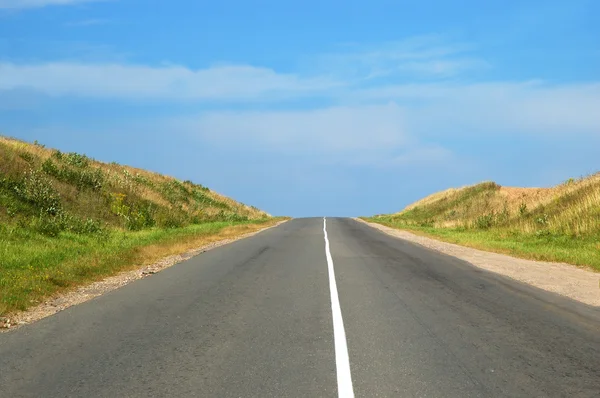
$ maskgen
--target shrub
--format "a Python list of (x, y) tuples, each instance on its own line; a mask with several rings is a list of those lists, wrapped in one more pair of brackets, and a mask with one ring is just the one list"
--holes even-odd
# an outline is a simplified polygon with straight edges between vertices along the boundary
[(41, 214), (39, 218), (33, 219), (31, 226), (33, 230), (43, 235), (53, 237), (57, 236), (64, 230), (64, 226), (58, 217), (52, 217), (46, 214)]
[(426, 219), (419, 222), (418, 223), (419, 226), (424, 227), (433, 227), (435, 223), (435, 220), (433, 219)]
[(492, 214), (486, 214), (488, 215), (483, 215), (478, 217), (476, 220), (475, 224), (477, 228), (482, 229), (488, 229), (492, 227), (494, 220), (494, 215)]
[(202, 188), (198, 189), (194, 189), (191, 194), (193, 198), (196, 203), (204, 205), (208, 205), (223, 209), (224, 210), (229, 210), (232, 208), (227, 203), (218, 201), (207, 195), (206, 192), (209, 190)]
[(101, 223), (92, 219), (82, 220), (63, 211), (61, 211), (56, 215), (49, 215), (42, 212), (39, 217), (33, 219), (30, 226), (33, 230), (44, 235), (52, 237), (58, 236), (61, 232), (66, 231), (78, 234), (95, 234), (104, 232)]
[(154, 186), (153, 182), (146, 177), (140, 174), (136, 174), (133, 178), (135, 182), (153, 188)]
[(103, 186), (105, 178), (104, 173), (99, 169), (89, 169), (85, 170), (72, 170), (68, 175), (73, 183), (81, 189), (86, 188), (96, 190), (100, 190)]
[(56, 165), (51, 159), (48, 159), (42, 163), (42, 171), (51, 176), (56, 177), (60, 174), (60, 171)]
[(145, 201), (136, 205), (128, 203), (126, 194), (117, 193), (110, 194), (111, 210), (114, 214), (122, 218), (125, 227), (129, 230), (135, 231), (153, 227), (157, 224), (153, 216), (155, 212), (155, 205), (150, 202)]
[(73, 232), (79, 234), (95, 234), (99, 233), (104, 232), (101, 223), (92, 219), (88, 219), (84, 221), (76, 218), (74, 218), (71, 224), (68, 229)]
[(85, 168), (89, 166), (90, 162), (90, 158), (87, 157), (87, 156), (76, 153), (72, 152), (74, 153), (69, 153), (64, 156), (64, 161), (69, 165), (81, 168)]
[(54, 177), (59, 180), (75, 186), (79, 189), (88, 189), (99, 190), (103, 187), (105, 180), (104, 174), (100, 169), (88, 168), (74, 168), (66, 166), (59, 168), (51, 159), (47, 159), (42, 165), (42, 170), (47, 174)]
[(166, 182), (162, 184), (161, 191), (163, 195), (169, 202), (173, 204), (178, 203), (189, 203), (192, 194), (184, 184), (176, 180), (171, 180), (173, 181)]
[(134, 231), (141, 230), (146, 228), (150, 228), (154, 227), (156, 223), (153, 217), (153, 210), (150, 205), (143, 207), (143, 206), (131, 212), (127, 217), (126, 225), (127, 229)]
[(164, 228), (174, 229), (183, 227), (186, 223), (181, 218), (174, 215), (168, 215), (160, 221), (160, 226)]
[(59, 212), (61, 208), (59, 195), (48, 178), (40, 172), (35, 170), (31, 170), (26, 173), (21, 183), (16, 185), (14, 189), (19, 198), (34, 205), (47, 214), (55, 215)]
[(497, 215), (496, 220), (498, 224), (504, 224), (508, 222), (510, 217), (510, 215), (507, 204), (505, 203), (504, 207), (502, 211), (502, 212)]
[(456, 210), (452, 209), (454, 210), (449, 211), (446, 216), (446, 219), (449, 220), (453, 219), (455, 218), (457, 213)]

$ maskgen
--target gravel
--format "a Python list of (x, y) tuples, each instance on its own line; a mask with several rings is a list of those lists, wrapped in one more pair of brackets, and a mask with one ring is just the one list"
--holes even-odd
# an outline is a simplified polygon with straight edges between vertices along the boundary
[(407, 231), (399, 230), (375, 223), (370, 223), (360, 219), (356, 219), (388, 234), (458, 258), (468, 262), (477, 267), (491, 271), (531, 285), (544, 290), (556, 293), (595, 307), (600, 307), (600, 273), (564, 263), (556, 263), (536, 261), (517, 258), (502, 254), (488, 252), (458, 245), (439, 241), (434, 239), (413, 234)]

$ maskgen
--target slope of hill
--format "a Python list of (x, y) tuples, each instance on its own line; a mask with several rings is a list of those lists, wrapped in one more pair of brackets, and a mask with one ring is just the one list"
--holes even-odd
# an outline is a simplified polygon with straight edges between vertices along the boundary
[(42, 233), (54, 235), (63, 230), (82, 231), (105, 227), (138, 230), (154, 227), (177, 227), (209, 221), (237, 221), (266, 218), (267, 214), (255, 208), (243, 205), (213, 192), (207, 188), (189, 181), (183, 182), (173, 178), (142, 170), (116, 164), (105, 164), (75, 153), (63, 153), (37, 145), (0, 137), (0, 223), (24, 223)]
[(116, 272), (139, 263), (151, 261), (161, 256), (202, 244), (208, 238), (221, 234), (234, 235), (232, 228), (239, 232), (262, 228), (275, 220), (267, 213), (220, 195), (201, 185), (114, 163), (106, 164), (75, 153), (66, 153), (13, 139), (0, 137), (0, 314), (27, 307), (54, 293)]
[(367, 220), (398, 228), (407, 229), (435, 236), (454, 243), (459, 243), (483, 249), (488, 249), (535, 259), (567, 262), (579, 265), (587, 265), (600, 269), (600, 173), (578, 179), (570, 179), (564, 183), (551, 188), (526, 188), (502, 187), (492, 181), (457, 189), (451, 189), (431, 195), (413, 204), (396, 214), (376, 216)]

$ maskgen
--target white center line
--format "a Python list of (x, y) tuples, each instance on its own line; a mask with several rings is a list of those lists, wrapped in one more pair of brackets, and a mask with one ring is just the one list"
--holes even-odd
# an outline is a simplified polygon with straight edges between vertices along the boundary
[(323, 227), (328, 268), (333, 320), (335, 351), (336, 359), (337, 378), (338, 390), (338, 397), (343, 398), (353, 398), (354, 396), (347, 343), (343, 320), (341, 310), (338, 294), (333, 261), (330, 251), (330, 245), (327, 232), (327, 221), (324, 217), (324, 227)]

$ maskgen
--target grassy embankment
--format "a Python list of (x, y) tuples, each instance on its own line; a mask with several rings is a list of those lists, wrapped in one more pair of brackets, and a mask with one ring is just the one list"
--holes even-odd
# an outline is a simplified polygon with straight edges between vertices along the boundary
[(0, 136), (0, 316), (32, 306), (52, 295), (133, 267), (153, 262), (164, 256), (181, 253), (204, 244), (258, 230), (279, 220), (259, 210), (239, 203), (189, 181), (183, 182), (170, 177), (113, 163), (105, 164), (75, 153), (64, 153)]
[(600, 173), (576, 180), (571, 179), (560, 185), (550, 188), (520, 188), (502, 187), (492, 182), (488, 182), (458, 189), (452, 189), (434, 194), (411, 205), (399, 213), (372, 217), (364, 219), (398, 229), (403, 229), (449, 242), (530, 259), (567, 263), (584, 266), (600, 271)]

